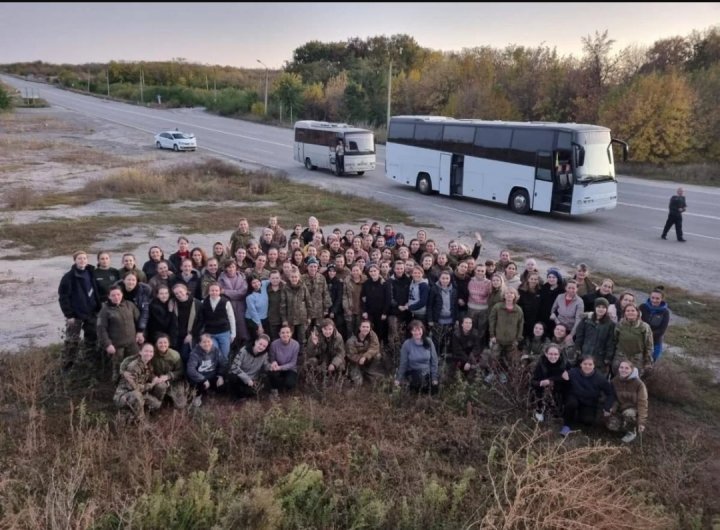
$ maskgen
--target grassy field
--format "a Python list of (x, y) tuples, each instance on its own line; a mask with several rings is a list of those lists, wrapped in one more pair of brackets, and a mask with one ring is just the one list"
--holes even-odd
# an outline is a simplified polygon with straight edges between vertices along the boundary
[[(227, 162), (212, 160), (203, 162), (185, 163), (163, 170), (152, 171), (136, 168), (120, 171), (108, 177), (91, 181), (82, 189), (68, 193), (40, 194), (25, 186), (10, 190), (5, 197), (7, 211), (30, 209), (39, 210), (61, 205), (71, 207), (87, 205), (101, 199), (130, 200), (142, 209), (142, 216), (95, 216), (20, 224), (5, 222), (0, 227), (4, 237), (27, 250), (13, 259), (31, 256), (69, 254), (79, 245), (89, 247), (98, 242), (110, 239), (111, 232), (131, 226), (145, 225), (150, 226), (175, 225), (179, 233), (191, 233), (226, 230), (230, 232), (236, 228), (239, 217), (247, 217), (252, 225), (264, 225), (270, 215), (277, 215), (281, 224), (290, 227), (299, 219), (306, 219), (309, 211), (320, 218), (326, 226), (342, 222), (366, 221), (368, 211), (380, 222), (415, 224), (407, 215), (388, 205), (338, 192), (320, 191), (312, 186), (296, 183), (279, 175), (244, 170)], [(173, 208), (178, 200), (206, 202), (189, 208)], [(216, 201), (237, 201), (240, 205), (217, 207)]]

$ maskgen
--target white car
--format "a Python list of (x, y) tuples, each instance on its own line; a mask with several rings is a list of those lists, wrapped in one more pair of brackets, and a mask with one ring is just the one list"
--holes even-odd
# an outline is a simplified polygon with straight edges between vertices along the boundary
[(191, 133), (189, 134), (177, 130), (173, 131), (164, 131), (155, 135), (155, 144), (158, 149), (171, 149), (175, 151), (184, 151), (188, 150), (195, 151), (197, 147), (195, 135)]

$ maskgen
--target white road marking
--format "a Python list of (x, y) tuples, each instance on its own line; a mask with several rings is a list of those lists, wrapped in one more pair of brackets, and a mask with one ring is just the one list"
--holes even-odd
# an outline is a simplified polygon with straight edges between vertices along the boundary
[[(644, 209), (667, 212), (667, 208), (663, 208), (653, 207), (637, 204), (621, 202), (618, 202), (619, 205), (634, 207)], [(720, 217), (694, 213), (690, 212), (684, 212), (683, 215), (710, 219), (720, 221)]]
[[(690, 235), (694, 237), (698, 237), (703, 238), (720, 241), (720, 238), (689, 232), (683, 230), (683, 234), (686, 235)], [(656, 230), (661, 231), (665, 228), (663, 227), (653, 227)], [(668, 235), (671, 236), (674, 234), (674, 227)]]

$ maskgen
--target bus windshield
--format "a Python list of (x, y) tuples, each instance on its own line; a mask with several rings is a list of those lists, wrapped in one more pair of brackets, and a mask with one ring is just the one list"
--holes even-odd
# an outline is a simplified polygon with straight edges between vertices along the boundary
[(374, 153), (374, 138), (373, 133), (357, 132), (353, 133), (345, 133), (345, 146), (346, 152), (359, 153)]
[(582, 166), (576, 168), (577, 182), (595, 182), (605, 180), (614, 180), (615, 176), (612, 172), (613, 164), (614, 164), (611, 146), (611, 137), (609, 131), (594, 131), (592, 132), (579, 132), (576, 136), (577, 143), (585, 148), (585, 153), (584, 162)]

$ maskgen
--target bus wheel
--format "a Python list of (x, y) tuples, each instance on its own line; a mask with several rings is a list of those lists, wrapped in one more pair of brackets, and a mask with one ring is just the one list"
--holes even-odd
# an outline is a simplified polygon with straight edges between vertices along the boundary
[(523, 189), (518, 189), (513, 192), (510, 198), (510, 207), (515, 213), (522, 214), (526, 214), (530, 212), (529, 198), (527, 192)]
[(306, 158), (305, 159), (305, 165), (306, 169), (311, 170), (315, 169), (315, 166), (313, 166), (309, 157), (308, 157)]
[(416, 187), (419, 192), (423, 194), (428, 195), (432, 192), (432, 187), (430, 179), (427, 174), (422, 174), (424, 175), (418, 177)]
[(357, 175), (360, 176), (364, 175), (365, 172), (363, 171), (359, 171), (358, 170)]

